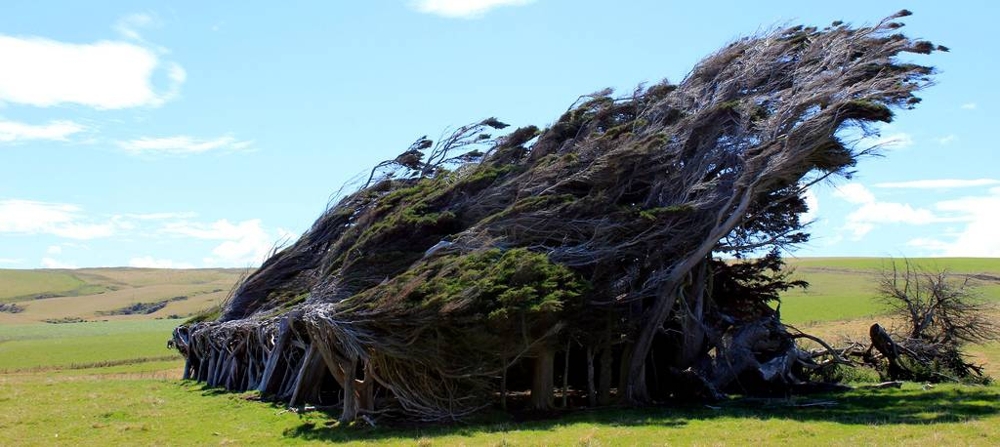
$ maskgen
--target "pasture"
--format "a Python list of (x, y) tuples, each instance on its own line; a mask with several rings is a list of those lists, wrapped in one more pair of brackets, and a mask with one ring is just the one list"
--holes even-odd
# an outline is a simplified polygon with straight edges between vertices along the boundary
[[(0, 303), (14, 304), (24, 310), (16, 313), (0, 312), (0, 325), (19, 325), (47, 321), (142, 320), (171, 317), (187, 317), (198, 311), (220, 303), (243, 273), (241, 269), (207, 269), (173, 270), (126, 268), (98, 268), (74, 270), (0, 270)], [(121, 309), (138, 304), (153, 304), (166, 301), (164, 306), (152, 312), (124, 313)]]
[[(559, 417), (521, 420), (492, 412), (458, 425), (420, 426), (377, 420), (375, 429), (362, 422), (346, 427), (333, 422), (335, 417), (318, 410), (296, 412), (279, 405), (259, 401), (254, 393), (230, 394), (179, 380), (182, 359), (164, 345), (171, 329), (183, 320), (161, 318), (171, 314), (197, 312), (193, 302), (207, 308), (218, 303), (229, 289), (238, 276), (238, 271), (164, 271), (125, 269), (97, 269), (86, 271), (0, 271), (1, 284), (0, 302), (28, 303), (23, 313), (0, 315), (0, 354), (0, 445), (232, 445), (317, 444), (332, 441), (355, 445), (386, 444), (413, 445), (726, 445), (806, 443), (822, 445), (921, 445), (929, 442), (952, 445), (996, 445), (1000, 440), (1000, 388), (909, 383), (899, 390), (860, 389), (847, 393), (784, 399), (734, 399), (714, 406), (696, 405), (635, 410), (610, 408), (594, 411), (571, 411)], [(882, 261), (862, 259), (792, 259), (796, 274), (814, 285), (807, 291), (787, 294), (782, 301), (782, 316), (801, 329), (831, 337), (865, 330), (874, 319), (883, 319), (882, 309), (871, 301), (874, 273)], [(1000, 276), (1000, 260), (962, 260), (939, 260), (957, 273), (977, 275), (984, 299), (1000, 302), (992, 276)], [(147, 315), (98, 316), (97, 312), (179, 295), (199, 298), (170, 302), (164, 308)], [(994, 376), (1000, 375), (1000, 342), (969, 348)], [(40, 322), (59, 316), (81, 318), (87, 322), (55, 324)], [(36, 299), (27, 296), (57, 293), (62, 296)], [(56, 299), (60, 305), (37, 305)]]

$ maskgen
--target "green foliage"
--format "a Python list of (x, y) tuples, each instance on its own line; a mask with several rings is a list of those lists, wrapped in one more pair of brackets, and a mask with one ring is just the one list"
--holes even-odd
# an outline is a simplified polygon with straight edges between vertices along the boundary
[(829, 383), (856, 384), (867, 384), (880, 382), (882, 379), (877, 371), (867, 367), (861, 366), (852, 366), (840, 364), (831, 364), (827, 366), (814, 371), (814, 380)]
[(888, 123), (892, 121), (893, 113), (886, 105), (870, 101), (858, 100), (854, 100), (846, 102), (841, 109), (841, 117), (844, 119), (853, 119), (879, 121)]
[(647, 220), (654, 221), (668, 215), (672, 215), (694, 211), (696, 209), (689, 204), (680, 204), (671, 206), (645, 209), (639, 211), (639, 217)]
[(215, 305), (198, 312), (183, 323), (186, 325), (202, 322), (213, 321), (221, 317), (223, 309), (221, 305)]
[(810, 285), (804, 280), (790, 278), (791, 272), (784, 269), (784, 262), (776, 250), (761, 258), (753, 260), (728, 263), (721, 261), (713, 261), (713, 298), (726, 313), (741, 320), (755, 319), (772, 312), (767, 303), (779, 301), (782, 293), (794, 288), (806, 288)]
[(18, 313), (23, 312), (24, 308), (15, 303), (0, 303), (0, 312), (7, 313)]
[(566, 315), (566, 311), (579, 309), (578, 298), (588, 289), (588, 285), (573, 272), (564, 266), (552, 263), (546, 255), (519, 248), (505, 251), (495, 249), (462, 255), (440, 257), (408, 271), (392, 282), (388, 290), (372, 291), (386, 298), (377, 303), (384, 305), (389, 301), (413, 307), (437, 309), (444, 317), (457, 318), (456, 313), (473, 316), (475, 321), (484, 316), (488, 326), (498, 333), (517, 328), (524, 330), (536, 323), (551, 322)]

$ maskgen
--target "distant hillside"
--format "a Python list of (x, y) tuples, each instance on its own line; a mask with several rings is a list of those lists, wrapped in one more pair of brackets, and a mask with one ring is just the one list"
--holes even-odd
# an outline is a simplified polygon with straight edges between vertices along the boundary
[(140, 319), (165, 318), (169, 316), (184, 317), (217, 304), (225, 298), (234, 284), (244, 273), (244, 269), (184, 269), (95, 268), (71, 270), (0, 270), (0, 303), (7, 304), (7, 309), (19, 309), (19, 312), (0, 312), (0, 324), (92, 320)]
[[(15, 304), (24, 311), (16, 313), (0, 312), (0, 324), (41, 322), (47, 320), (75, 320), (155, 319), (170, 316), (186, 316), (221, 302), (242, 273), (243, 269), (193, 269), (187, 270), (119, 268), (97, 268), (73, 270), (0, 270), (0, 303)], [(874, 299), (876, 274), (889, 260), (882, 258), (788, 258), (788, 267), (795, 269), (795, 278), (807, 280), (811, 285), (807, 291), (795, 290), (784, 294), (781, 309), (783, 319), (788, 323), (797, 324), (854, 319), (880, 314), (882, 310)], [(926, 258), (911, 260), (929, 268), (944, 268), (958, 275), (970, 275), (985, 299), (1000, 302), (1000, 258)], [(158, 308), (146, 314), (153, 306)]]

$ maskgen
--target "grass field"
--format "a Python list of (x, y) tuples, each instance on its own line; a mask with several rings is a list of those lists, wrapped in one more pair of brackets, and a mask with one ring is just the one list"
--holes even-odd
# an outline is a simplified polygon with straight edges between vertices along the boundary
[[(13, 287), (0, 283), (7, 299), (28, 295), (64, 293), (64, 297), (31, 300), (18, 325), (0, 321), (0, 445), (256, 445), (345, 443), (349, 445), (744, 445), (805, 443), (821, 445), (922, 445), (928, 442), (949, 445), (1000, 445), (1000, 387), (942, 385), (926, 390), (919, 384), (906, 384), (902, 390), (857, 390), (848, 393), (795, 399), (733, 400), (717, 405), (642, 409), (611, 409), (572, 412), (556, 419), (519, 422), (496, 413), (459, 425), (426, 427), (402, 426), (339, 426), (330, 415), (315, 411), (299, 414), (282, 407), (256, 401), (254, 394), (228, 394), (178, 379), (183, 361), (164, 345), (177, 320), (153, 319), (173, 305), (195, 300), (178, 301), (151, 315), (113, 317), (106, 321), (64, 324), (38, 323), (57, 311), (35, 303), (60, 302), (62, 314), (97, 319), (93, 312), (128, 304), (130, 300), (153, 300), (177, 294), (191, 295), (221, 287), (236, 278), (236, 271), (95, 270), (91, 271), (42, 271), (40, 276), (0, 270), (0, 281), (28, 280), (31, 284)], [(880, 309), (869, 301), (878, 260), (835, 259), (794, 261), (798, 274), (814, 284), (808, 293), (784, 296), (781, 311), (786, 320), (823, 336), (866, 329), (873, 319), (883, 319)], [(1000, 274), (1000, 260), (938, 260), (959, 273)], [(968, 349), (974, 357), (989, 364), (989, 372), (1000, 376), (1000, 342)], [(82, 287), (107, 287), (104, 293), (72, 295)], [(207, 306), (217, 297), (210, 292), (200, 302)], [(1000, 301), (995, 294), (984, 298)]]
[[(792, 324), (802, 324), (866, 318), (870, 319), (884, 313), (885, 309), (875, 299), (878, 274), (884, 268), (891, 268), (891, 260), (874, 258), (805, 258), (788, 260), (788, 266), (796, 271), (792, 278), (807, 280), (810, 284), (809, 289), (790, 291), (782, 296), (781, 315), (783, 320)], [(960, 277), (964, 275), (976, 275), (971, 281), (985, 300), (1000, 303), (1000, 259), (986, 258), (934, 258), (930, 259), (910, 259), (913, 263), (932, 271), (946, 270)]]
[[(168, 270), (125, 268), (58, 270), (0, 270), (0, 302), (15, 303), (24, 310), (18, 313), (0, 313), (0, 325), (34, 323), (49, 320), (141, 320), (174, 316), (185, 317), (222, 301), (244, 271), (237, 269), (212, 269)], [(154, 303), (168, 300), (166, 306), (150, 314), (128, 315), (112, 315), (116, 310), (138, 303)]]
[(166, 343), (172, 330), (183, 320), (161, 320), (90, 322), (60, 324), (0, 325), (0, 371), (14, 371), (30, 369), (45, 371), (56, 369), (77, 368), (95, 364), (136, 363), (167, 358), (180, 359), (180, 355), (174, 350), (167, 350)]

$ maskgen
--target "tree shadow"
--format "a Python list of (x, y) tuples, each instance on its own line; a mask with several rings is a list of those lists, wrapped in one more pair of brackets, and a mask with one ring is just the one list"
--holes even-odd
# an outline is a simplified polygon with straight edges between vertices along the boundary
[(429, 439), (446, 436), (470, 437), (522, 430), (545, 431), (576, 423), (612, 426), (652, 426), (665, 429), (684, 427), (690, 420), (709, 420), (718, 418), (779, 419), (803, 422), (818, 421), (852, 425), (922, 425), (970, 421), (1000, 414), (1000, 387), (942, 386), (934, 389), (886, 389), (856, 390), (843, 393), (772, 399), (736, 398), (714, 405), (679, 405), (642, 408), (609, 408), (565, 411), (561, 417), (520, 421), (507, 413), (493, 412), (462, 423), (427, 425), (408, 424), (404, 421), (378, 421), (375, 428), (363, 422), (346, 425), (336, 424), (336, 414), (329, 414), (331, 423), (319, 424), (310, 421), (285, 431), (285, 437), (336, 442), (357, 441), (375, 441), (393, 439)]

